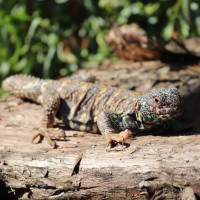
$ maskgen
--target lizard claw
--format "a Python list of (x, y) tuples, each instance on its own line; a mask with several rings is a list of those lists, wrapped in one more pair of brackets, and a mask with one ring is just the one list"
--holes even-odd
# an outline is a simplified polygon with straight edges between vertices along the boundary
[(42, 142), (43, 138), (45, 138), (49, 145), (53, 147), (53, 148), (57, 148), (58, 146), (54, 140), (65, 140), (65, 133), (62, 129), (48, 128), (49, 129), (45, 128), (40, 128), (38, 133), (35, 134), (32, 139), (32, 143), (34, 143), (35, 139), (39, 137), (39, 139), (37, 143), (38, 143)]
[(108, 150), (112, 148), (114, 147), (112, 146), (117, 146), (115, 145), (119, 143), (121, 144), (123, 148), (122, 150), (123, 150), (128, 146), (126, 145), (125, 144), (125, 140), (129, 138), (132, 134), (132, 132), (131, 131), (127, 129), (128, 130), (123, 131), (118, 134), (112, 133), (106, 133), (105, 136), (106, 134), (106, 138), (109, 142), (108, 143), (107, 149), (105, 150)]
[[(111, 149), (114, 148), (114, 151), (122, 151), (128, 147), (129, 145), (128, 144), (124, 142), (120, 142), (112, 141), (111, 143), (109, 142), (106, 148), (107, 153), (108, 152), (113, 150)], [(117, 147), (119, 147), (118, 143), (119, 145), (120, 143), (120, 148)]]

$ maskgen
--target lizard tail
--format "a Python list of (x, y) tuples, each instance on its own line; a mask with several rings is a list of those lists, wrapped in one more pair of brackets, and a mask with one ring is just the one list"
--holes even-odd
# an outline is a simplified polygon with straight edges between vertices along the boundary
[(36, 78), (31, 76), (23, 75), (13, 75), (4, 80), (2, 84), (2, 88), (6, 91), (15, 96), (23, 98), (26, 98), (34, 101), (37, 102), (37, 99), (41, 93), (41, 89), (42, 83), (43, 81), (38, 78)]

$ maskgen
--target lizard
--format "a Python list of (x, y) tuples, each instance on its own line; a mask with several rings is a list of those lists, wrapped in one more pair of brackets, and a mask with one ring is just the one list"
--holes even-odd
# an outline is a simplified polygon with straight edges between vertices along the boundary
[(105, 86), (101, 85), (95, 83), (95, 77), (87, 74), (85, 75), (75, 75), (70, 78), (66, 78), (59, 80), (45, 80), (26, 75), (14, 75), (9, 77), (3, 81), (2, 87), (12, 95), (22, 98), (26, 98), (43, 106), (43, 112), (42, 125), (38, 133), (33, 138), (33, 142), (38, 136), (46, 138), (49, 144), (55, 148), (57, 146), (54, 139), (60, 139), (58, 138), (53, 138), (50, 133), (54, 124), (55, 118), (62, 120), (66, 127), (75, 130), (94, 133), (99, 133), (103, 134), (108, 142), (108, 146), (119, 143), (123, 145), (125, 140), (134, 134), (141, 131), (150, 129), (157, 125), (162, 121), (171, 119), (180, 116), (183, 112), (183, 106), (181, 98), (177, 88), (171, 88), (163, 89), (145, 94), (140, 94), (131, 90), (127, 90), (122, 88)]

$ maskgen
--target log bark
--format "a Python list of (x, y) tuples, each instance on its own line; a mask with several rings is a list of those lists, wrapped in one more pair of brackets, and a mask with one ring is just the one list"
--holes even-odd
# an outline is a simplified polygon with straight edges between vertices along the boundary
[[(91, 70), (90, 73), (97, 75), (99, 84), (114, 85), (144, 93), (161, 88), (176, 86), (179, 90), (184, 99), (185, 113), (180, 119), (172, 121), (174, 125), (179, 132), (168, 132), (164, 135), (155, 135), (154, 132), (143, 134), (133, 139), (128, 140), (127, 148), (122, 151), (120, 146), (107, 152), (105, 148), (107, 144), (103, 136), (99, 135), (80, 132), (70, 130), (66, 130), (67, 140), (57, 142), (59, 146), (58, 149), (53, 149), (44, 141), (39, 144), (31, 144), (31, 140), (34, 134), (40, 126), (40, 119), (42, 115), (42, 107), (33, 103), (24, 101), (13, 97), (4, 98), (0, 100), (0, 199), (146, 199), (183, 199), (195, 199), (200, 197), (200, 160), (199, 155), (200, 145), (200, 138), (198, 129), (200, 117), (199, 93), (200, 83), (199, 79), (200, 75), (200, 69), (199, 65), (177, 66), (169, 65), (159, 62), (145, 62), (135, 63), (123, 61), (112, 65), (104, 65), (95, 70)], [(196, 128), (192, 131), (184, 130), (191, 127)], [(63, 126), (58, 121), (56, 126)]]

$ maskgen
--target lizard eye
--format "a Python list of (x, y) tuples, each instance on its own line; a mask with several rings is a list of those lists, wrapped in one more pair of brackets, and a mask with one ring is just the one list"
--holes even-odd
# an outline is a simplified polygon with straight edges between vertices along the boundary
[(156, 96), (153, 96), (152, 99), (155, 104), (156, 105), (160, 103), (160, 99)]
[(159, 99), (156, 98), (154, 99), (156, 103), (159, 103)]

